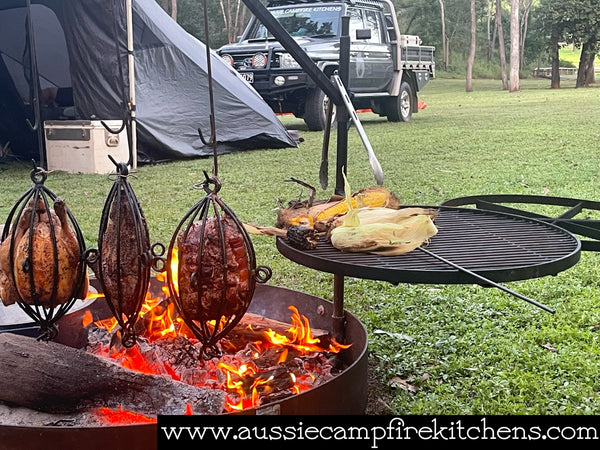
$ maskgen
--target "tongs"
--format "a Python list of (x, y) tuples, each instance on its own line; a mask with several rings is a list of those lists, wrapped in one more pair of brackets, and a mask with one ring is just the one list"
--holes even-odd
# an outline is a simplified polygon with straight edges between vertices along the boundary
[(342, 96), (345, 105), (352, 120), (357, 130), (367, 152), (369, 161), (373, 171), (375, 179), (378, 185), (383, 185), (383, 180), (384, 178), (381, 166), (374, 152), (364, 129), (352, 104), (348, 94), (338, 74), (333, 74), (332, 79), (337, 86)]

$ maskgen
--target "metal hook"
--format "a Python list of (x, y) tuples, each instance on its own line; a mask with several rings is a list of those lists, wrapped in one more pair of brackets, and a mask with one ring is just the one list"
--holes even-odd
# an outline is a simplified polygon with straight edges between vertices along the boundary
[(122, 119), (122, 123), (119, 129), (118, 130), (114, 130), (108, 126), (108, 124), (103, 120), (99, 121), (102, 125), (109, 133), (114, 134), (119, 134), (124, 130), (129, 119), (129, 115), (127, 111), (125, 111), (124, 114), (124, 118)]
[(25, 120), (27, 124), (32, 131), (37, 131), (39, 128), (40, 121), (36, 118), (35, 123), (32, 125), (29, 119), (27, 117)]

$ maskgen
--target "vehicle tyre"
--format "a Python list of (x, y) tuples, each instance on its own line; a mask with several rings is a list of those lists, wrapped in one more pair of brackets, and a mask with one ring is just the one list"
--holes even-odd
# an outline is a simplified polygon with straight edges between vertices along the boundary
[[(321, 131), (325, 128), (327, 117), (327, 109), (329, 101), (329, 97), (325, 95), (321, 89), (315, 88), (308, 96), (305, 103), (305, 109), (303, 117), (305, 123), (310, 131)], [(336, 105), (333, 106), (332, 123), (335, 123), (335, 113)]]
[(400, 93), (398, 97), (391, 98), (388, 106), (387, 117), (389, 122), (408, 122), (411, 120), (413, 109), (413, 102), (414, 98), (411, 86), (407, 82), (403, 81), (400, 87)]

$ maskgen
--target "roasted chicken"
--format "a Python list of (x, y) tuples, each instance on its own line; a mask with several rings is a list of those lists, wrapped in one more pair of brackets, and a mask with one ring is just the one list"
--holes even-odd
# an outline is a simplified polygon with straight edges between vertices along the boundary
[(22, 299), (23, 303), (51, 308), (68, 302), (75, 296), (83, 299), (87, 293), (87, 274), (79, 292), (73, 294), (78, 280), (81, 261), (79, 242), (69, 222), (66, 206), (62, 199), (57, 198), (54, 203), (54, 208), (47, 209), (40, 197), (34, 206), (31, 202), (16, 221), (15, 240), (13, 251), (13, 268), (10, 264), (10, 256), (12, 236), (11, 231), (0, 247), (0, 296), (5, 305), (9, 305)]

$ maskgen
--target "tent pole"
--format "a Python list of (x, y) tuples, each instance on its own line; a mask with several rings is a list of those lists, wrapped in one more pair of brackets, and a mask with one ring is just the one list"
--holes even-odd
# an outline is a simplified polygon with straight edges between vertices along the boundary
[(129, 106), (131, 122), (131, 140), (130, 147), (132, 150), (131, 160), (132, 168), (137, 168), (137, 149), (136, 126), (136, 112), (135, 89), (135, 75), (134, 64), (133, 41), (132, 5), (132, 0), (126, 0), (127, 39), (128, 61), (129, 90), (130, 102)]

